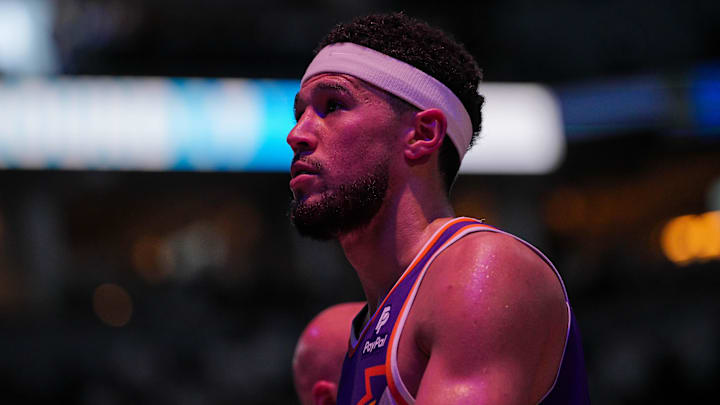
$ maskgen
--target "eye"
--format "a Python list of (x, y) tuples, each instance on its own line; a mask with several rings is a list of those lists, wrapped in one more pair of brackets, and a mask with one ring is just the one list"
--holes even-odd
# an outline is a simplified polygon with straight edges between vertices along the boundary
[(329, 99), (326, 104), (326, 114), (328, 114), (341, 109), (343, 108), (343, 105), (338, 101), (333, 99)]

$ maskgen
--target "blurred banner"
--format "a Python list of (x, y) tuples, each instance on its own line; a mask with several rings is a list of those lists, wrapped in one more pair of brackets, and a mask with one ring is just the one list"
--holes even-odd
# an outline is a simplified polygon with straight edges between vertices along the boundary
[[(22, 78), (0, 81), (0, 166), (5, 168), (42, 169), (253, 171), (287, 171), (292, 155), (284, 139), (293, 125), (293, 102), (300, 82), (292, 80), (196, 79), (81, 77)], [(477, 147), (467, 155), (462, 167), (464, 173), (542, 174), (553, 170), (561, 161), (565, 148), (559, 104), (549, 89), (533, 84), (491, 84), (482, 85), (481, 91), (486, 97), (483, 128)]]
[(48, 169), (186, 170), (284, 170), (288, 167), (291, 155), (284, 138), (292, 124), (292, 103), (298, 84), (294, 81), (134, 78), (41, 78), (6, 80), (0, 87), (0, 165), (9, 168)]

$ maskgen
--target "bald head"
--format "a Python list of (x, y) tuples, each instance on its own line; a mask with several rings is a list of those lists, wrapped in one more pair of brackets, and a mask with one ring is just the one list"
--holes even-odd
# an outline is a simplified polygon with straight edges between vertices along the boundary
[(365, 302), (355, 302), (335, 305), (321, 312), (310, 322), (301, 335), (297, 344), (293, 360), (293, 371), (296, 390), (303, 405), (334, 404), (336, 400), (337, 388), (341, 372), (342, 364), (348, 345), (351, 321), (363, 306)]

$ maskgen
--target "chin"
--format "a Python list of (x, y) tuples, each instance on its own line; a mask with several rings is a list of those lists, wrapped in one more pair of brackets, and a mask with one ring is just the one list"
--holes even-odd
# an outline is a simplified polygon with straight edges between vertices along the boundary
[(289, 214), (291, 221), (301, 235), (320, 240), (334, 239), (341, 235), (360, 229), (368, 225), (377, 214), (382, 206), (388, 189), (388, 177), (386, 167), (380, 164), (375, 171), (360, 178), (348, 184), (341, 185), (331, 191), (300, 196), (291, 201)]
[(361, 228), (369, 224), (379, 211), (385, 199), (389, 182), (387, 161), (379, 164), (370, 172), (346, 184), (339, 185), (331, 190), (327, 190), (310, 194), (299, 192), (299, 197), (291, 201), (289, 214), (291, 221), (302, 235), (321, 240), (333, 239)]
[(328, 240), (335, 239), (339, 233), (339, 222), (333, 219), (331, 215), (327, 215), (324, 209), (322, 200), (313, 202), (309, 197), (302, 197), (299, 199), (295, 199), (290, 202), (289, 213), (290, 220), (297, 230), (300, 235), (312, 238), (318, 240)]

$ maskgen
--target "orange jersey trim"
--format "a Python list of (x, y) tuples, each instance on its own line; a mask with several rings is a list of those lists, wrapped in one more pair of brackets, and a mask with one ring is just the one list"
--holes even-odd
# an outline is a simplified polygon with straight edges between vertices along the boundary
[(378, 310), (383, 307), (388, 299), (397, 287), (408, 275), (417, 264), (427, 253), (444, 232), (448, 228), (456, 223), (464, 221), (471, 220), (471, 218), (461, 217), (460, 218), (456, 218), (444, 224), (426, 244), (423, 248), (420, 253), (418, 253), (412, 263), (408, 266), (381, 303), (358, 337), (357, 340), (358, 345), (354, 347), (350, 343), (350, 349), (348, 353), (348, 357), (352, 357), (367, 331), (369, 325), (373, 324), (374, 321), (378, 315)]
[[(401, 337), (396, 336), (397, 329), (401, 322), (405, 321), (401, 319), (412, 296), (414, 296), (413, 291), (419, 288), (419, 285), (422, 281), (427, 270), (432, 264), (434, 260), (427, 263), (415, 281), (408, 295), (405, 299), (401, 308), (400, 313), (393, 327), (390, 337), (390, 343), (386, 355), (386, 366), (385, 371), (388, 387), (393, 398), (399, 405), (410, 405), (400, 393), (392, 374), (392, 363), (393, 345), (394, 339)], [(448, 238), (446, 242), (438, 248), (438, 254), (443, 252), (449, 245), (456, 242), (455, 237), (470, 228), (488, 228), (495, 229), (491, 226), (477, 222), (479, 223), (469, 224), (459, 229)], [(469, 218), (462, 218), (465, 220), (471, 219)], [(422, 255), (426, 254), (428, 249)]]
[[(358, 401), (357, 405), (369, 405), (368, 401), (372, 400), (372, 394), (370, 382), (371, 377), (385, 374), (385, 364), (366, 368), (364, 372), (365, 392), (364, 396)], [(371, 404), (375, 404), (375, 401), (372, 401)]]

